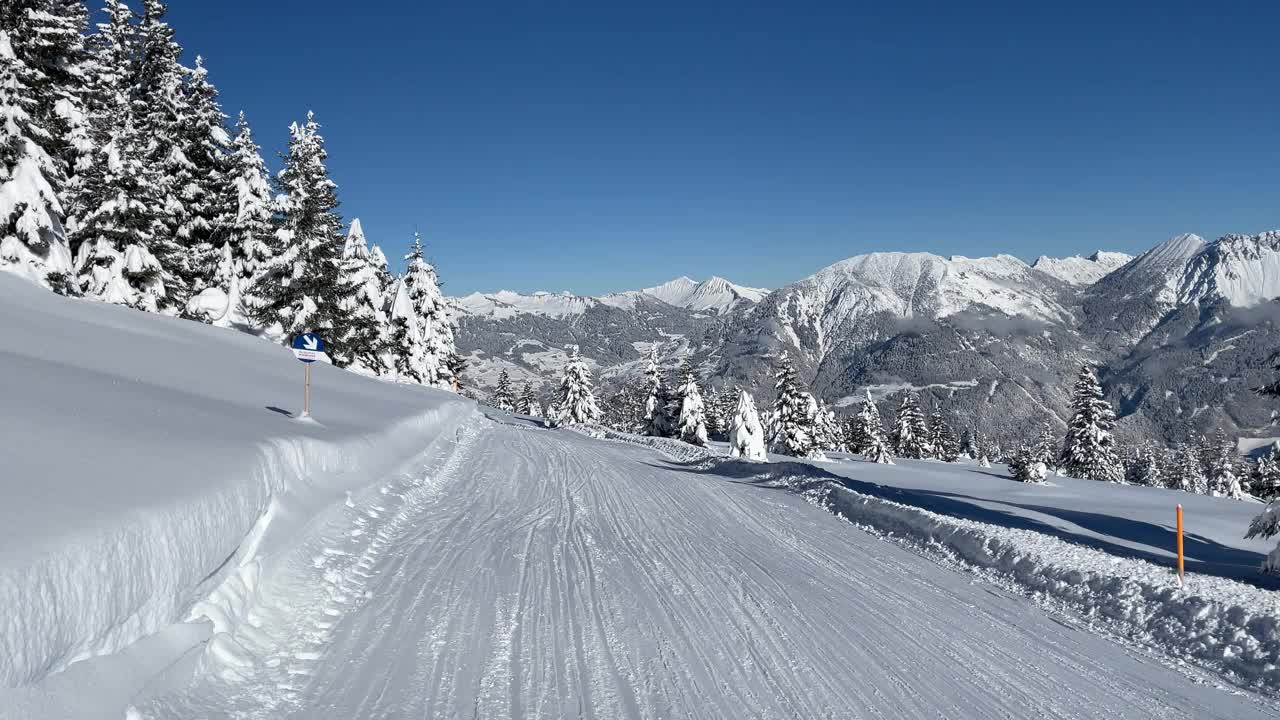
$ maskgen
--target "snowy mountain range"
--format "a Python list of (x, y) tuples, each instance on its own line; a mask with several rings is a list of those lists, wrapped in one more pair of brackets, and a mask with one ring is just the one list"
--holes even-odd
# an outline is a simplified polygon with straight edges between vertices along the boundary
[(563, 345), (579, 343), (607, 390), (638, 375), (648, 349), (656, 343), (669, 367), (691, 357), (712, 385), (739, 384), (770, 400), (772, 358), (781, 351), (791, 355), (816, 393), (839, 408), (869, 388), (890, 413), (897, 391), (913, 387), (961, 422), (1010, 439), (1046, 422), (1060, 427), (1068, 414), (1070, 379), (1081, 363), (1095, 363), (1121, 417), (1121, 433), (1172, 440), (1219, 427), (1249, 435), (1271, 431), (1271, 409), (1248, 390), (1271, 375), (1267, 359), (1280, 345), (1273, 319), (1280, 316), (1280, 232), (1228, 236), (1210, 243), (1192, 234), (1176, 236), (1137, 257), (1102, 251), (1087, 257), (1041, 258), (1030, 264), (1010, 255), (977, 258), (880, 251), (843, 260), (773, 292), (741, 287), (715, 277), (700, 284), (685, 277), (654, 288), (599, 297), (502, 293), (461, 298), (460, 350), (470, 356), (472, 381), (486, 387), (504, 367), (519, 381), (551, 381), (563, 361)]

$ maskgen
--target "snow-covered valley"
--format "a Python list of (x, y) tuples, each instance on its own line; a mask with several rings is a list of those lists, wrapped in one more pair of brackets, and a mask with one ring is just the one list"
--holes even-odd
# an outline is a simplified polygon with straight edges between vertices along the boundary
[[(906, 462), (884, 469), (848, 459), (819, 465), (730, 461), (719, 450), (593, 431), (551, 430), (437, 390), (385, 382), (317, 365), (312, 421), (300, 420), (302, 369), (283, 348), (243, 333), (54, 295), (1, 275), (0, 355), (6, 464), (0, 564), (0, 718), (381, 717), (743, 717), (991, 716), (1240, 718), (1273, 716), (1280, 648), (1273, 591), (1242, 584), (1266, 543), (1240, 541), (1244, 504), (1208, 498), (1185, 498), (1195, 519), (1188, 590), (1179, 590), (1166, 562), (1167, 522), (1157, 519), (1176, 493), (1067, 480), (1030, 487), (975, 467)], [(1157, 526), (1140, 538), (1122, 531), (1121, 518)]]

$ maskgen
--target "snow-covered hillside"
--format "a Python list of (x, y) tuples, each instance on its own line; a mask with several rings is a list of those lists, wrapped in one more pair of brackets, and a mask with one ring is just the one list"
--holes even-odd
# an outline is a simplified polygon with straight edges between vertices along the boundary
[(563, 318), (581, 315), (589, 309), (601, 305), (627, 310), (634, 310), (640, 297), (656, 299), (673, 307), (686, 309), (697, 313), (722, 314), (739, 307), (754, 304), (768, 294), (767, 290), (739, 286), (717, 276), (701, 282), (681, 277), (658, 286), (637, 291), (627, 291), (607, 294), (599, 297), (579, 296), (567, 291), (558, 293), (542, 292), (523, 294), (505, 290), (491, 293), (473, 293), (457, 299), (456, 304), (465, 314), (496, 319), (505, 319), (524, 314), (556, 318)]
[(1133, 260), (1133, 256), (1124, 253), (1099, 251), (1087, 257), (1077, 256), (1058, 258), (1041, 256), (1032, 264), (1033, 268), (1076, 286), (1086, 286), (1091, 285), (1118, 268)]

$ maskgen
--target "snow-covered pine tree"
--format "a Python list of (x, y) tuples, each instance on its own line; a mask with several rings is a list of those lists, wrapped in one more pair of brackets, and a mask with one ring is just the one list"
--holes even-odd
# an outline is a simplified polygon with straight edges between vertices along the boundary
[(1054, 432), (1050, 422), (1046, 421), (1042, 425), (1041, 432), (1031, 448), (1037, 459), (1045, 465), (1049, 472), (1055, 472), (1058, 468), (1058, 460), (1061, 452), (1062, 442)]
[(645, 373), (647, 390), (645, 409), (645, 424), (643, 430), (644, 434), (655, 437), (671, 437), (675, 431), (675, 422), (671, 416), (672, 398), (666, 386), (665, 379), (658, 361), (657, 345), (655, 342), (650, 351), (649, 362)]
[(725, 389), (717, 389), (708, 387), (704, 396), (705, 404), (705, 412), (706, 426), (708, 437), (718, 439), (723, 438), (727, 435), (729, 414), (723, 404)]
[(1023, 445), (1017, 449), (1009, 460), (1008, 466), (1014, 478), (1024, 483), (1042, 483), (1046, 480), (1049, 470), (1036, 449)]
[(187, 208), (175, 233), (180, 243), (188, 249), (191, 292), (196, 293), (208, 287), (217, 287), (215, 281), (216, 269), (222, 254), (221, 247), (239, 203), (228, 204), (228, 187), (233, 187), (236, 174), (229, 151), (231, 141), (226, 130), (227, 117), (218, 105), (218, 91), (210, 81), (202, 57), (197, 56), (194, 68), (188, 71), (185, 83), (180, 88), (182, 113), (176, 126), (177, 148), (190, 164), (191, 182), (177, 192)]
[(1249, 490), (1251, 494), (1263, 500), (1270, 501), (1280, 496), (1280, 447), (1273, 446), (1270, 451), (1259, 458), (1252, 471)]
[(678, 422), (678, 435), (682, 441), (699, 446), (705, 446), (708, 440), (705, 418), (705, 406), (693, 366), (686, 360), (681, 369), (681, 383), (676, 392), (676, 401), (679, 409)]
[(237, 134), (232, 143), (227, 182), (223, 182), (223, 190), (228, 196), (221, 204), (228, 214), (219, 221), (221, 240), (231, 244), (235, 257), (239, 260), (243, 274), (242, 279), (248, 286), (271, 258), (271, 248), (273, 244), (272, 203), (268, 172), (259, 147), (254, 141), (251, 128), (242, 111), (236, 122)]
[(495, 408), (502, 411), (509, 412), (514, 412), (516, 400), (508, 371), (504, 367), (500, 372), (493, 398)]
[(815, 439), (816, 443), (821, 450), (836, 452), (847, 452), (847, 446), (840, 422), (837, 418), (834, 411), (827, 407), (823, 401), (817, 399), (814, 417)]
[(594, 396), (589, 366), (581, 356), (577, 345), (571, 345), (566, 348), (568, 357), (555, 406), (555, 410), (550, 419), (553, 426), (595, 423), (601, 415)]
[(871, 396), (870, 391), (867, 391), (860, 412), (851, 420), (850, 442), (849, 451), (878, 464), (892, 464), (888, 443), (885, 438), (880, 413)]
[(52, 138), (46, 129), (37, 124), (33, 114), (36, 108), (32, 88), (25, 83), (23, 76), (31, 74), (14, 52), (8, 30), (0, 29), (0, 269), (15, 273), (47, 288), (64, 291), (73, 265), (62, 222), (63, 209), (56, 190), (65, 180), (57, 162), (43, 148)]
[(640, 382), (627, 382), (605, 400), (602, 406), (602, 415), (601, 424), (621, 432), (634, 433), (640, 432), (644, 426), (645, 404), (647, 393), (644, 383)]
[(382, 283), (383, 273), (374, 263), (359, 218), (352, 220), (342, 251), (343, 285), (350, 284), (355, 292), (339, 301), (355, 330), (348, 342), (350, 353), (360, 367), (380, 375), (394, 365), (395, 355), (390, 344), (390, 336), (393, 331), (384, 308), (386, 304), (386, 290)]
[(1195, 448), (1187, 443), (1179, 443), (1171, 456), (1172, 472), (1168, 473), (1169, 477), (1169, 487), (1193, 493), (1208, 494), (1208, 483), (1203, 471), (1202, 465)]
[(542, 405), (532, 384), (531, 381), (526, 381), (519, 400), (518, 408), (518, 412), (527, 416), (535, 418), (541, 418), (544, 414)]
[(810, 406), (812, 399), (808, 393), (801, 390), (798, 384), (794, 368), (788, 356), (782, 354), (779, 359), (775, 375), (775, 393), (770, 444), (777, 452), (799, 458), (813, 458), (821, 454), (816, 444)]
[(1132, 460), (1126, 468), (1126, 481), (1132, 484), (1151, 487), (1165, 487), (1165, 482), (1159, 452), (1153, 445), (1147, 444), (1134, 449)]
[(946, 462), (954, 462), (959, 458), (960, 452), (959, 444), (953, 431), (935, 404), (930, 420), (929, 433), (929, 446), (932, 452), (932, 458)]
[(1242, 499), (1246, 498), (1240, 479), (1240, 474), (1236, 458), (1235, 445), (1229, 442), (1224, 431), (1220, 429), (1215, 433), (1212, 443), (1210, 466), (1207, 476), (1210, 495), (1217, 497), (1225, 497), (1233, 499)]
[(1110, 482), (1119, 482), (1123, 480), (1120, 466), (1115, 454), (1114, 439), (1111, 432), (1114, 428), (1115, 416), (1109, 403), (1103, 398), (1102, 389), (1091, 367), (1085, 365), (1080, 371), (1075, 385), (1072, 416), (1060, 456), (1059, 467), (1068, 475), (1079, 478)]
[(335, 189), (326, 169), (327, 153), (313, 114), (309, 112), (305, 123), (290, 125), (291, 137), (283, 168), (275, 179), (279, 193), (273, 256), (249, 290), (253, 301), (247, 308), (251, 319), (288, 340), (302, 332), (316, 332), (328, 341), (330, 358), (340, 367), (369, 359), (370, 346), (374, 345), (376, 327), (366, 318), (352, 317), (344, 301), (357, 296), (356, 281), (341, 253), (344, 242)]
[(407, 265), (403, 280), (409, 287), (409, 294), (420, 322), (424, 348), (423, 369), (424, 383), (443, 389), (451, 389), (462, 370), (454, 366), (462, 359), (456, 352), (454, 333), (454, 322), (448, 305), (440, 289), (439, 279), (435, 267), (425, 259), (419, 233), (415, 232), (414, 240), (409, 253), (405, 258)]
[(745, 391), (740, 391), (738, 400), (729, 423), (729, 448), (731, 457), (739, 457), (755, 461), (767, 461), (765, 448), (764, 433), (753, 398)]
[(904, 395), (895, 420), (892, 436), (894, 451), (897, 456), (912, 459), (923, 459), (931, 456), (932, 450), (928, 440), (929, 433), (924, 416), (920, 408), (918, 398), (914, 391), (907, 391)]
[[(15, 71), (25, 89), (23, 96), (29, 103), (27, 110), (32, 120), (46, 135), (37, 141), (52, 161), (63, 183), (59, 185), (53, 177), (54, 190), (63, 200), (80, 169), (92, 153), (87, 104), (87, 82), (92, 71), (85, 41), (89, 12), (82, 0), (8, 0), (0, 6), (0, 31), (7, 31), (16, 60)], [(64, 290), (69, 276), (63, 276), (53, 289)], [(66, 256), (68, 274), (72, 255), (69, 251)]]

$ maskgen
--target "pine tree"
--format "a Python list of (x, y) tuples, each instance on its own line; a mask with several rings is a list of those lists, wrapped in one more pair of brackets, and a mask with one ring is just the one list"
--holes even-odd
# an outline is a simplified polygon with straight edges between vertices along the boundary
[[(396, 280), (389, 294), (391, 301), (387, 314), (391, 325), (387, 346), (398, 375), (406, 379), (443, 389), (461, 389), (460, 375), (465, 363), (455, 349), (451, 321), (446, 303), (440, 291), (435, 270), (424, 258), (420, 235), (416, 233), (406, 258), (407, 268), (405, 274)], [(379, 269), (375, 256), (370, 268)]]
[(895, 454), (900, 457), (919, 459), (930, 457), (933, 451), (928, 441), (929, 432), (924, 416), (919, 407), (918, 398), (914, 392), (908, 391), (904, 395), (895, 420), (892, 439)]
[(646, 372), (646, 385), (648, 390), (645, 406), (645, 425), (643, 429), (644, 434), (655, 437), (671, 437), (675, 431), (675, 422), (671, 415), (672, 400), (658, 362), (657, 345), (655, 344), (650, 351), (649, 363)]
[(537, 418), (543, 417), (543, 412), (542, 405), (538, 398), (534, 388), (530, 381), (526, 381), (519, 401), (518, 410), (520, 413), (530, 417)]
[(1037, 460), (1043, 463), (1049, 472), (1055, 472), (1058, 468), (1058, 461), (1062, 444), (1048, 421), (1042, 424), (1041, 432), (1031, 448)]
[(676, 393), (676, 401), (679, 407), (678, 432), (682, 441), (699, 446), (705, 446), (708, 440), (705, 419), (705, 407), (693, 367), (686, 361), (681, 369), (682, 381)]
[(935, 405), (935, 409), (931, 416), (929, 431), (929, 445), (932, 451), (932, 458), (948, 462), (954, 462), (959, 458), (960, 452), (959, 444), (951, 428)]
[(386, 304), (385, 289), (382, 284), (383, 274), (374, 263), (359, 219), (353, 219), (342, 250), (342, 268), (343, 284), (353, 287), (354, 292), (340, 300), (340, 304), (354, 330), (346, 342), (351, 357), (360, 367), (380, 375), (395, 363), (395, 354), (391, 349), (390, 336), (393, 331), (384, 308)]
[(42, 146), (52, 140), (48, 131), (38, 124), (32, 114), (36, 108), (32, 88), (23, 81), (25, 66), (15, 54), (8, 31), (0, 29), (0, 269), (16, 273), (47, 288), (65, 289), (72, 265), (62, 223), (63, 209), (55, 189), (65, 180), (58, 165)]
[(755, 461), (764, 461), (768, 459), (765, 450), (764, 434), (753, 398), (745, 391), (740, 391), (737, 403), (729, 423), (729, 448), (731, 457), (739, 457)]
[(1206, 494), (1208, 490), (1208, 483), (1203, 471), (1202, 464), (1195, 449), (1186, 443), (1180, 443), (1176, 448), (1172, 457), (1172, 470), (1170, 474), (1170, 487), (1193, 493)]
[(787, 355), (781, 355), (775, 375), (775, 394), (770, 443), (777, 452), (800, 458), (814, 458), (821, 454), (815, 443), (810, 404), (812, 398), (798, 386), (795, 371)]
[(891, 455), (884, 434), (880, 413), (871, 396), (870, 391), (867, 391), (860, 412), (850, 421), (849, 451), (878, 464), (892, 464)]
[(1251, 494), (1263, 500), (1270, 501), (1280, 496), (1280, 447), (1273, 446), (1270, 452), (1260, 457), (1255, 465), (1251, 475), (1250, 490)]
[(507, 412), (514, 412), (516, 400), (512, 386), (509, 374), (505, 368), (500, 372), (494, 396), (494, 407), (499, 410)]
[(1235, 446), (1228, 441), (1224, 431), (1219, 428), (1211, 445), (1211, 455), (1207, 477), (1209, 492), (1212, 496), (1236, 499), (1244, 499), (1245, 495), (1240, 479), (1240, 474), (1237, 468)]
[(275, 179), (280, 193), (273, 256), (249, 291), (254, 300), (248, 307), (250, 318), (263, 327), (274, 328), (287, 339), (303, 332), (316, 332), (328, 340), (329, 354), (336, 366), (344, 367), (356, 361), (369, 362), (376, 354), (376, 329), (367, 317), (351, 316), (344, 301), (357, 296), (358, 290), (350, 266), (341, 255), (344, 242), (334, 183), (328, 178), (324, 142), (312, 113), (308, 113), (307, 122), (290, 126), (291, 139), (284, 167)]
[(181, 87), (181, 106), (183, 110), (177, 125), (177, 148), (190, 164), (191, 182), (177, 192), (186, 206), (186, 212), (180, 220), (175, 235), (188, 250), (191, 275), (189, 280), (193, 294), (209, 287), (216, 287), (215, 274), (222, 253), (220, 247), (231, 228), (239, 203), (229, 203), (227, 189), (233, 186), (237, 173), (228, 150), (231, 142), (226, 130), (227, 117), (218, 105), (218, 91), (209, 80), (202, 56), (197, 56), (194, 68), (188, 72), (186, 82)]
[(817, 400), (816, 405), (816, 411), (814, 415), (815, 439), (817, 445), (821, 450), (836, 452), (847, 452), (847, 445), (839, 422), (833, 410), (827, 407), (824, 402)]
[(1091, 368), (1084, 365), (1076, 379), (1073, 413), (1058, 464), (1066, 474), (1079, 478), (1110, 482), (1122, 482), (1121, 471), (1114, 450), (1114, 439), (1111, 433), (1114, 426), (1115, 416), (1110, 405), (1103, 397), (1101, 388)]
[(1126, 480), (1132, 484), (1151, 487), (1165, 487), (1166, 482), (1161, 461), (1157, 449), (1148, 444), (1135, 449), (1133, 459), (1126, 472)]
[(1022, 482), (1038, 484), (1046, 481), (1049, 469), (1039, 456), (1038, 451), (1023, 444), (1015, 451), (1009, 461), (1009, 468), (1014, 478)]
[(580, 357), (578, 345), (571, 345), (566, 348), (568, 357), (554, 411), (551, 416), (551, 425), (558, 426), (595, 423), (601, 414), (594, 397), (590, 371), (585, 361)]

